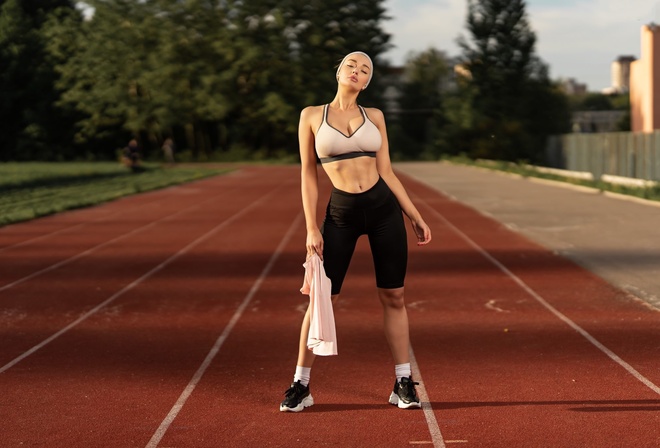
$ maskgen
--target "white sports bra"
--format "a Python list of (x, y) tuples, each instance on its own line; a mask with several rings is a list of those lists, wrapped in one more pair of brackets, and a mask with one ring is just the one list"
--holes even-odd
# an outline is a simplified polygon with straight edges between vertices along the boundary
[(321, 163), (327, 163), (352, 158), (364, 156), (375, 157), (382, 144), (382, 138), (379, 129), (368, 117), (362, 106), (358, 106), (363, 117), (363, 122), (349, 137), (327, 123), (328, 106), (327, 103), (324, 107), (322, 123), (317, 131), (315, 141), (316, 151)]

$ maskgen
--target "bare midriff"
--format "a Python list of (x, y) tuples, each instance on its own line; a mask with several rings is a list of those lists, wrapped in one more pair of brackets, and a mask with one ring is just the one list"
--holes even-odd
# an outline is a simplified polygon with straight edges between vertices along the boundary
[(350, 193), (360, 193), (368, 190), (376, 184), (379, 178), (379, 174), (377, 168), (376, 159), (372, 157), (360, 157), (349, 159), (326, 163), (322, 165), (330, 180), (334, 187), (340, 190)]

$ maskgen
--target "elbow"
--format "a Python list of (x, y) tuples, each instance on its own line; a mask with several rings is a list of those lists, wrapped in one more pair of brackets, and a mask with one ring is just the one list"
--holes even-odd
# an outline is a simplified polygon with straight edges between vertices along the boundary
[(311, 165), (306, 167), (304, 165), (301, 171), (301, 180), (304, 185), (312, 182), (316, 183), (318, 178), (317, 174), (316, 165)]
[(380, 176), (385, 180), (391, 179), (395, 177), (394, 171), (392, 170), (391, 166), (378, 170)]

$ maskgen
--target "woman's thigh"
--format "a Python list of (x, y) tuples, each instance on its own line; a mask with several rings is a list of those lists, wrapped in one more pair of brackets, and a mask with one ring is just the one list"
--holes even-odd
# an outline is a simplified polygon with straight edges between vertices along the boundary
[(376, 275), (376, 280), (378, 288), (399, 288), (404, 286), (407, 267), (407, 236), (403, 216), (398, 202), (393, 196), (391, 201), (384, 206), (379, 208), (372, 218), (374, 222), (369, 227), (368, 235), (372, 253)]
[(327, 276), (331, 281), (333, 295), (339, 294), (345, 277), (361, 231), (358, 227), (359, 220), (350, 214), (345, 210), (339, 210), (329, 206), (327, 211), (322, 230), (324, 242), (323, 254), (324, 268)]

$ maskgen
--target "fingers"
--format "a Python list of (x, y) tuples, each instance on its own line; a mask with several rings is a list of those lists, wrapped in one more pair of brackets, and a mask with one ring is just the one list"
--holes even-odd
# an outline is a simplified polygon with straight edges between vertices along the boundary
[(422, 246), (427, 244), (431, 241), (431, 237), (430, 235), (426, 235), (417, 242), (418, 246)]
[(309, 258), (316, 253), (322, 261), (323, 259), (323, 241), (318, 242), (320, 243), (314, 243), (307, 246), (307, 258)]
[(307, 259), (308, 259), (315, 254), (317, 254), (321, 260), (323, 260), (323, 256), (322, 252), (319, 252), (315, 250), (313, 250), (307, 252)]
[(425, 226), (418, 229), (420, 230), (415, 233), (417, 233), (418, 241), (417, 245), (420, 246), (428, 244), (431, 240), (432, 238), (430, 229), (426, 226)]

